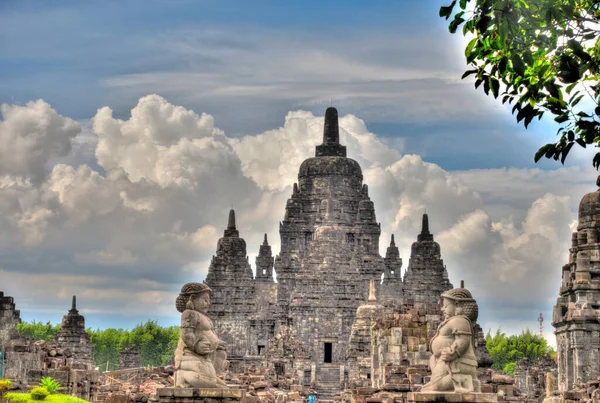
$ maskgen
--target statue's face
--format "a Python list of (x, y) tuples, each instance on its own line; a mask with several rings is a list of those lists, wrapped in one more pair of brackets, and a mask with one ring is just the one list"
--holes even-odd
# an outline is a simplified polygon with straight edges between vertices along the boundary
[(192, 302), (195, 310), (199, 312), (205, 313), (207, 312), (210, 305), (210, 293), (208, 292), (204, 292), (200, 294), (196, 294), (192, 296)]
[(444, 314), (445, 319), (447, 319), (456, 315), (456, 306), (455, 302), (447, 298), (444, 298), (443, 301), (442, 309), (442, 313)]

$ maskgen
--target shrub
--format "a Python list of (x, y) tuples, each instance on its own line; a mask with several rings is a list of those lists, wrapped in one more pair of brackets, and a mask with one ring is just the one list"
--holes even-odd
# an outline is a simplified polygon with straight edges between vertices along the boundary
[(34, 400), (43, 400), (50, 394), (46, 388), (42, 387), (37, 387), (33, 389), (32, 389), (30, 393), (31, 399)]
[(6, 380), (0, 380), (0, 397), (3, 397), (8, 390), (10, 390), (12, 383), (9, 379), (4, 379)]
[(61, 384), (50, 377), (46, 377), (41, 380), (41, 386), (47, 390), (50, 394), (54, 394), (58, 388), (62, 386)]

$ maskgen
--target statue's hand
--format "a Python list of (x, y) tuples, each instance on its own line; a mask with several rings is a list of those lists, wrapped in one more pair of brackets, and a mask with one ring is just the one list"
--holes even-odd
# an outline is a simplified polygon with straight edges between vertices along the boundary
[(217, 350), (227, 350), (227, 345), (224, 341), (220, 340), (217, 347)]
[(454, 353), (455, 352), (450, 349), (447, 348), (443, 349), (440, 355), (440, 359), (447, 362), (452, 361), (456, 358)]

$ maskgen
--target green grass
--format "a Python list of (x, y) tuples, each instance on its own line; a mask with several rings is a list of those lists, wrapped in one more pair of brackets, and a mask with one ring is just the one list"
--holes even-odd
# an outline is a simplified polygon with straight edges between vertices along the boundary
[(53, 394), (48, 396), (43, 400), (32, 400), (29, 393), (16, 393), (13, 392), (5, 394), (4, 398), (14, 403), (38, 403), (42, 402), (49, 403), (89, 403), (88, 401), (71, 396), (67, 395), (59, 394)]

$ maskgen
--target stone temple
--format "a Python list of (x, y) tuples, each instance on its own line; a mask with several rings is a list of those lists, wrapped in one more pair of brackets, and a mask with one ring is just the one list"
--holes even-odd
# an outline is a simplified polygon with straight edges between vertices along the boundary
[[(560, 392), (572, 389), (575, 384), (595, 381), (600, 372), (600, 190), (584, 195), (579, 206), (577, 231), (573, 233), (569, 261), (562, 269), (562, 282), (556, 304), (553, 310), (552, 324), (555, 328), (559, 371), (558, 385)], [(596, 183), (600, 188), (600, 176)]]
[(379, 254), (381, 224), (377, 222), (374, 205), (369, 196), (368, 185), (363, 183), (362, 169), (356, 161), (347, 157), (346, 147), (339, 143), (338, 111), (332, 107), (326, 110), (322, 145), (316, 146), (315, 156), (304, 160), (299, 169), (298, 180), (286, 205), (284, 216), (279, 226), (281, 250), (274, 258), (265, 234), (256, 262), (256, 277), (252, 272), (248, 259), (246, 243), (236, 228), (235, 212), (230, 210), (227, 228), (219, 241), (205, 281), (213, 291), (209, 314), (215, 325), (215, 331), (228, 345), (228, 358), (232, 367), (253, 359), (257, 360), (268, 351), (270, 342), (280, 339), (282, 334), (291, 337), (301, 353), (290, 365), (315, 389), (322, 392), (342, 390), (348, 382), (348, 361), (349, 343), (358, 308), (367, 302), (371, 279), (376, 286), (371, 295), (383, 306), (397, 306), (407, 302), (436, 305), (441, 293), (452, 288), (440, 254), (440, 249), (429, 230), (428, 216), (424, 214), (422, 230), (412, 247), (410, 261), (403, 280), (401, 274), (402, 261), (393, 237), (384, 257)]

